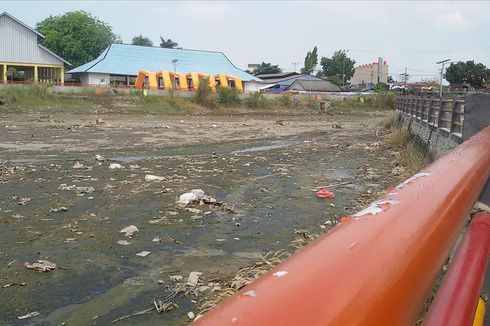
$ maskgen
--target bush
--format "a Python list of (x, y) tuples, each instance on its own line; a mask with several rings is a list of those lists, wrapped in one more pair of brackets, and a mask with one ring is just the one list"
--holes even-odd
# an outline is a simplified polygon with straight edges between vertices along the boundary
[(244, 101), (244, 103), (247, 107), (252, 108), (263, 108), (267, 106), (267, 101), (263, 95), (257, 92), (254, 92), (249, 95)]
[(33, 83), (32, 86), (32, 88), (34, 92), (37, 96), (44, 97), (48, 95), (48, 84), (38, 83)]
[(214, 102), (212, 96), (212, 90), (210, 86), (209, 85), (209, 80), (207, 78), (199, 80), (198, 86), (194, 98), (196, 102), (205, 106), (212, 107), (214, 106)]
[(0, 105), (3, 105), (12, 104), (18, 101), (19, 97), (17, 92), (10, 90), (6, 89), (4, 90), (0, 90)]
[(303, 96), (299, 96), (299, 102), (298, 104), (300, 108), (309, 109), (313, 109), (318, 108), (318, 103), (313, 96), (307, 95)]
[(281, 106), (288, 107), (292, 107), (293, 105), (293, 96), (290, 94), (285, 93), (287, 94), (283, 94), (279, 97), (278, 101)]
[(223, 87), (219, 87), (217, 88), (218, 92), (218, 103), (224, 105), (235, 105), (240, 104), (241, 101), (238, 95), (237, 89), (233, 87), (233, 88), (228, 87), (228, 88)]

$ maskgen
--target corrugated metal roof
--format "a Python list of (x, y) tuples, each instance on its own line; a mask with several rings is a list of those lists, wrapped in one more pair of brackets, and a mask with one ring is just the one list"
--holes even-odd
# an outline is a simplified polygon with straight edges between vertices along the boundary
[(299, 90), (311, 91), (316, 92), (338, 92), (342, 90), (336, 85), (328, 81), (324, 80), (313, 80), (309, 81), (305, 80), (297, 80), (288, 88), (290, 89), (294, 89), (295, 87)]
[(216, 74), (221, 73), (231, 75), (246, 81), (259, 79), (235, 67), (222, 52), (180, 49), (172, 49), (156, 47), (149, 47), (124, 44), (113, 44), (106, 48), (97, 59), (91, 61), (69, 71), (69, 73), (79, 73), (86, 72), (103, 73), (121, 75), (137, 75), (139, 69), (146, 69), (150, 71), (168, 70), (173, 71), (174, 67), (172, 60), (178, 59), (177, 68), (177, 72), (198, 72), (208, 74)]
[(43, 35), (36, 30), (32, 28), (26, 24), (14, 17), (6, 12), (4, 12), (0, 14), (0, 16), (2, 16), (4, 15), (15, 21), (39, 36), (42, 38), (44, 38), (44, 35)]
[(38, 43), (44, 36), (19, 20), (4, 11), (0, 16), (0, 60), (10, 62), (35, 64), (33, 63), (44, 64), (63, 64), (72, 65), (55, 53)]
[(320, 81), (324, 80), (320, 78), (312, 75), (304, 74), (300, 74), (302, 75), (297, 75), (280, 79), (272, 81), (273, 80), (268, 80), (268, 82), (273, 82), (280, 85), (284, 85), (289, 86), (295, 82), (297, 80), (307, 80)]

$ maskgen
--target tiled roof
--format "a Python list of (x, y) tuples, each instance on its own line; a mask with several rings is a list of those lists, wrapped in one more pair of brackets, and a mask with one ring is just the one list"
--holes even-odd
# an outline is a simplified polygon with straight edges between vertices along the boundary
[(70, 70), (69, 73), (80, 73), (84, 72), (103, 73), (118, 75), (137, 75), (139, 69), (145, 69), (151, 71), (169, 70), (173, 72), (174, 68), (173, 60), (178, 59), (176, 71), (184, 73), (195, 72), (210, 74), (217, 74), (221, 73), (231, 75), (239, 78), (245, 81), (256, 80), (261, 80), (235, 67), (222, 52), (180, 49), (172, 49), (156, 47), (151, 47), (122, 44), (113, 44), (106, 48), (97, 59)]

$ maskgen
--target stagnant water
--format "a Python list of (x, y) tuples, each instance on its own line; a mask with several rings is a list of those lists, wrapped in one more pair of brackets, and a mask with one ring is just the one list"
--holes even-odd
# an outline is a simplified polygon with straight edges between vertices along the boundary
[[(111, 162), (96, 162), (93, 153), (50, 153), (49, 157), (42, 153), (5, 160), (4, 165), (18, 168), (0, 188), (0, 213), (2, 224), (0, 231), (0, 285), (24, 281), (25, 286), (11, 286), (3, 289), (0, 304), (0, 318), (3, 324), (18, 324), (17, 317), (36, 310), (41, 314), (25, 321), (34, 324), (107, 324), (118, 317), (150, 307), (153, 298), (164, 298), (170, 275), (187, 275), (192, 271), (201, 271), (207, 279), (227, 279), (242, 267), (250, 264), (267, 251), (287, 248), (294, 237), (293, 229), (305, 229), (317, 233), (321, 232), (319, 226), (327, 220), (345, 215), (352, 200), (367, 189), (382, 190), (386, 184), (367, 183), (357, 179), (359, 172), (368, 164), (376, 165), (374, 157), (346, 148), (342, 151), (330, 148), (331, 140), (327, 135), (317, 133), (282, 139), (197, 145), (141, 152), (136, 150), (103, 153)], [(175, 202), (179, 194), (198, 187), (220, 201), (236, 205), (233, 213), (206, 207), (198, 215), (176, 207)], [(189, 300), (178, 298), (179, 308), (164, 315), (153, 313), (126, 320), (120, 323), (128, 325), (163, 323), (168, 324), (181, 324), (187, 321), (186, 313), (196, 308)], [(24, 269), (24, 262), (45, 259), (57, 263), (60, 268), (48, 273), (38, 273)], [(333, 199), (318, 199), (313, 191), (317, 186), (351, 181), (349, 185), (331, 188), (337, 196)], [(83, 195), (72, 190), (63, 190), (60, 184), (93, 187), (94, 191)], [(135, 225), (140, 230), (133, 238), (126, 238), (119, 230), (129, 225)], [(145, 182), (145, 174), (164, 176), (167, 180), (160, 182)], [(116, 160), (124, 168), (110, 169), (109, 164)], [(143, 258), (135, 254), (144, 250), (151, 251), (150, 255)], [(82, 163), (86, 168), (73, 169), (74, 162)], [(67, 211), (53, 212), (52, 208), (66, 207)], [(132, 243), (125, 246), (118, 244), (121, 239)], [(21, 205), (22, 197), (32, 199)]]

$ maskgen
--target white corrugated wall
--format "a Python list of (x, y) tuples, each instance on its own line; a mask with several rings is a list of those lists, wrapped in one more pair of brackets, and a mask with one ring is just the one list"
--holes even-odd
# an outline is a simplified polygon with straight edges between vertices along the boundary
[(37, 37), (39, 36), (24, 26), (13, 20), (9, 17), (1, 14), (0, 19), (0, 62), (5, 62), (37, 64), (63, 64), (63, 62), (48, 52), (38, 46)]

